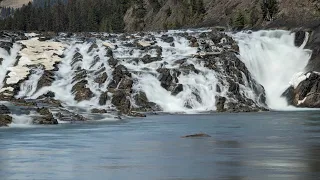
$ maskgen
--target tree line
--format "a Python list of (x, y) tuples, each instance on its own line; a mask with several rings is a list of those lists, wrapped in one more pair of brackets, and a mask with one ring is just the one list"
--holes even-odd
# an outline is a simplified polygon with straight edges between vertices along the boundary
[(15, 10), (12, 15), (8, 16), (0, 20), (0, 29), (5, 30), (39, 31), (47, 31), (64, 32), (68, 31), (73, 32), (79, 32), (83, 31), (94, 32), (100, 31), (107, 32), (122, 32), (124, 28), (124, 23), (123, 19), (124, 15), (127, 10), (135, 0), (35, 0), (20, 8)]

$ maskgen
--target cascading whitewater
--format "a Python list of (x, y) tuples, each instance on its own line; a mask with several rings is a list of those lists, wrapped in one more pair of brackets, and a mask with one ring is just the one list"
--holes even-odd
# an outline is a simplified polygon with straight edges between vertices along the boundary
[(271, 31), (245, 32), (240, 32), (234, 35), (235, 39), (239, 42), (240, 52), (240, 57), (256, 80), (263, 85), (266, 91), (268, 106), (273, 109), (284, 109), (288, 108), (287, 101), (283, 98), (281, 98), (282, 93), (291, 85), (289, 83), (294, 75), (300, 72), (303, 72), (311, 56), (311, 51), (304, 49), (309, 36), (307, 35), (304, 42), (299, 48), (294, 45), (295, 38), (295, 34), (289, 31), (277, 30), (269, 30)]
[[(247, 33), (243, 32), (231, 35), (236, 41), (223, 33), (213, 32), (209, 30), (195, 30), (193, 31), (171, 31), (164, 33), (132, 34), (91, 34), (92, 38), (77, 36), (65, 38), (63, 34), (52, 40), (38, 41), (34, 34), (31, 38), (14, 44), (10, 54), (1, 49), (0, 54), (4, 59), (1, 68), (5, 70), (1, 72), (0, 77), (6, 86), (0, 91), (9, 94), (15, 92), (17, 87), (19, 91), (14, 97), (32, 100), (40, 100), (46, 98), (48, 93), (66, 107), (75, 107), (84, 110), (90, 110), (95, 108), (112, 110), (116, 109), (127, 114), (134, 111), (194, 112), (215, 111), (257, 111), (262, 110), (268, 106), (274, 109), (283, 109), (288, 105), (280, 96), (288, 86), (293, 75), (304, 70), (310, 56), (309, 51), (303, 49), (304, 44), (300, 47), (294, 47), (294, 35), (286, 31), (263, 31)], [(240, 55), (237, 46), (237, 42), (240, 48)]]

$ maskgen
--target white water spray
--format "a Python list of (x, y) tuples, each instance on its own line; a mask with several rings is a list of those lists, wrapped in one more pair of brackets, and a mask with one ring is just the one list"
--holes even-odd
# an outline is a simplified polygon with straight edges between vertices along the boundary
[(239, 43), (240, 51), (240, 57), (254, 77), (258, 82), (264, 86), (267, 97), (267, 103), (270, 108), (279, 110), (288, 108), (288, 105), (284, 98), (281, 98), (282, 93), (289, 87), (289, 83), (294, 75), (300, 72), (303, 72), (311, 56), (311, 51), (303, 49), (308, 39), (308, 35), (305, 40), (305, 42), (299, 47), (294, 46), (295, 34), (288, 31), (276, 30), (272, 31), (261, 31), (249, 33), (242, 32), (238, 33), (234, 36)]

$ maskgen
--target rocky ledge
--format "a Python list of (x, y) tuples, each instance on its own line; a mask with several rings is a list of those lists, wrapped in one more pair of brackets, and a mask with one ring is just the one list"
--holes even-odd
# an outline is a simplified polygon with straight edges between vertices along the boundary
[[(239, 58), (239, 48), (236, 42), (227, 34), (213, 30), (185, 32), (169, 32), (126, 34), (104, 34), (100, 33), (72, 34), (31, 34), (0, 32), (0, 53), (0, 64), (6, 71), (1, 78), (0, 100), (9, 102), (31, 114), (33, 124), (56, 124), (60, 121), (85, 121), (90, 120), (92, 116), (116, 116), (120, 115), (144, 117), (146, 112), (159, 111), (171, 111), (171, 107), (178, 107), (178, 112), (191, 110), (227, 112), (247, 112), (267, 110), (264, 88), (253, 78), (243, 62)], [(1, 121), (5, 125), (12, 121), (5, 113)], [(87, 114), (86, 117), (80, 114)]]
[(316, 72), (307, 72), (309, 73), (301, 74), (297, 75), (296, 79), (292, 82), (292, 86), (291, 86), (283, 93), (283, 97), (285, 97), (288, 103), (289, 104), (298, 107), (316, 108), (320, 108), (320, 73)]

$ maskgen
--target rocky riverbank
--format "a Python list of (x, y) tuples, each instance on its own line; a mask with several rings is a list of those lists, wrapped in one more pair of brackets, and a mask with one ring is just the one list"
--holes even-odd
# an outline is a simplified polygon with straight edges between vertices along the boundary
[[(91, 120), (94, 114), (110, 117), (127, 116), (143, 116), (147, 112), (163, 111), (168, 112), (201, 111), (212, 111), (245, 112), (267, 110), (264, 88), (256, 82), (242, 61), (239, 60), (239, 48), (236, 42), (228, 35), (223, 32), (203, 30), (181, 31), (150, 33), (124, 34), (82, 33), (45, 34), (0, 32), (0, 55), (2, 72), (1, 81), (0, 100), (12, 104), (13, 109), (22, 107), (32, 118), (32, 124), (56, 124), (60, 121), (84, 121)], [(1, 117), (2, 125), (10, 124), (9, 112)]]

